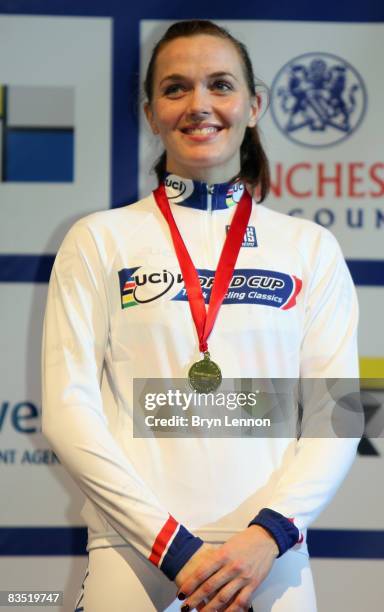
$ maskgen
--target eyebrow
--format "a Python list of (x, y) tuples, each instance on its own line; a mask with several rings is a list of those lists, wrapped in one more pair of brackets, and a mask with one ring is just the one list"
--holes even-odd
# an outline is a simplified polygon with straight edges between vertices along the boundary
[[(161, 86), (163, 82), (168, 80), (173, 81), (188, 79), (188, 77), (182, 74), (177, 73), (173, 73), (173, 74), (168, 75), (161, 80), (160, 84)], [(238, 79), (231, 72), (225, 71), (219, 71), (211, 73), (207, 76), (210, 78), (213, 78), (229, 76), (233, 78), (233, 79), (237, 81)]]

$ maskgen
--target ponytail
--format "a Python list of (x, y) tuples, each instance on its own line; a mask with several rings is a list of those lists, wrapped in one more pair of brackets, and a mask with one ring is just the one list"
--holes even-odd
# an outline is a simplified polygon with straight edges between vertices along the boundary
[(166, 173), (166, 153), (164, 150), (163, 152), (160, 156), (155, 163), (153, 167), (153, 170), (156, 174), (158, 181), (159, 185), (160, 184), (164, 181)]
[(241, 167), (239, 176), (243, 182), (249, 184), (253, 189), (257, 191), (259, 197), (258, 202), (262, 202), (267, 197), (270, 187), (270, 171), (269, 162), (261, 142), (259, 132), (257, 126), (246, 128), (245, 136), (241, 145), (240, 151)]

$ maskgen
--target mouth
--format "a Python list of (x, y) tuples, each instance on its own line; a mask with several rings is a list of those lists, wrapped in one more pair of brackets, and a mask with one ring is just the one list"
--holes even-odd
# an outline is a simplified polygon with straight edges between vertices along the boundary
[(181, 128), (181, 132), (185, 134), (199, 136), (203, 136), (215, 134), (224, 129), (220, 126), (215, 126), (209, 125), (211, 126), (203, 126), (195, 127), (197, 126)]

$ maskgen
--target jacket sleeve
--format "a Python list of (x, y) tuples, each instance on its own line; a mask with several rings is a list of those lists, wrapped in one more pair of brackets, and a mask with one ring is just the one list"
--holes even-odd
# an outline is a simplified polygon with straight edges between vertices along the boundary
[(103, 407), (100, 386), (109, 331), (109, 317), (108, 300), (102, 263), (92, 235), (83, 219), (74, 225), (67, 235), (56, 257), (49, 285), (44, 325), (42, 360), (42, 430), (61, 461), (83, 492), (95, 505), (107, 521), (121, 536), (173, 580), (181, 568), (203, 542), (191, 533), (163, 508), (156, 497), (132, 466), (110, 432)]
[[(330, 232), (322, 229), (320, 247), (314, 260), (308, 263), (312, 270), (306, 301), (305, 319), (301, 352), (301, 379), (304, 390), (302, 400), (303, 410), (301, 436), (297, 442), (293, 441), (295, 452), (292, 459), (285, 467), (268, 503), (268, 508), (264, 508), (251, 523), (261, 525), (271, 532), (279, 545), (280, 554), (304, 538), (300, 531), (308, 527), (331, 499), (352, 465), (363, 428), (362, 414), (359, 410), (358, 393), (358, 363), (357, 340), (358, 305), (354, 285), (337, 241)], [(335, 408), (335, 398), (345, 392), (335, 386), (336, 392), (329, 393), (329, 387), (339, 378), (339, 385), (352, 400), (348, 409)], [(352, 392), (357, 390), (357, 396)]]

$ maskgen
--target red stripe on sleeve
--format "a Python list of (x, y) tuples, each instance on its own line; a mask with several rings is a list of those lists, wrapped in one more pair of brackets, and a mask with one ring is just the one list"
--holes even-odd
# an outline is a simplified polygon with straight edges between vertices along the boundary
[[(299, 532), (300, 536), (297, 543), (299, 544), (303, 542), (304, 540), (304, 536), (302, 532)], [(288, 520), (294, 524), (294, 520), (296, 519), (292, 518), (288, 518)]]
[(151, 553), (149, 559), (154, 565), (158, 566), (160, 560), (163, 553), (171, 538), (178, 526), (178, 522), (170, 515), (168, 519), (160, 531), (153, 545)]

